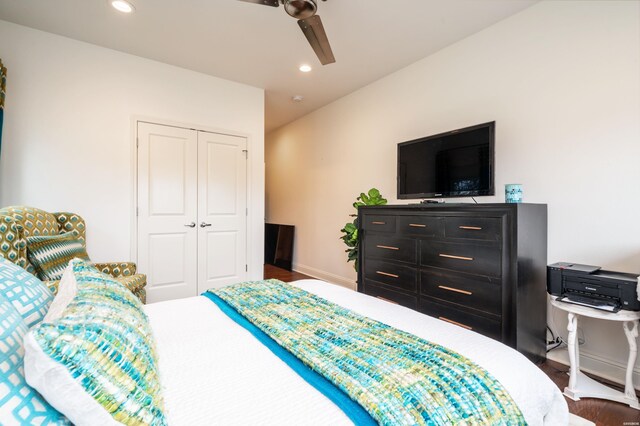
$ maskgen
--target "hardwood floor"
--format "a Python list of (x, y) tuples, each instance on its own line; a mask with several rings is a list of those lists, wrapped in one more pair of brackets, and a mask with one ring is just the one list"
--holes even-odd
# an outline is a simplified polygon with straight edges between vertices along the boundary
[(272, 265), (266, 264), (264, 266), (264, 279), (277, 279), (281, 281), (288, 282), (304, 279), (313, 278), (294, 271), (289, 271)]
[[(569, 407), (570, 412), (593, 422), (598, 426), (640, 426), (640, 411), (631, 408), (623, 404), (597, 399), (583, 399), (579, 401), (573, 401), (565, 397)], [(567, 386), (569, 379), (568, 373), (570, 367), (550, 360), (544, 362), (537, 365), (562, 391), (566, 385)], [(288, 282), (303, 279), (313, 278), (294, 271), (291, 272), (271, 265), (265, 265), (264, 270), (264, 279), (273, 278)], [(592, 378), (622, 390), (620, 385), (611, 383), (599, 378), (591, 376)]]
[[(570, 412), (593, 422), (598, 426), (636, 426), (640, 425), (640, 411), (623, 404), (594, 398), (584, 398), (579, 401), (573, 401), (565, 397)], [(549, 360), (538, 365), (562, 391), (568, 385), (569, 377), (568, 372), (570, 367), (563, 364)], [(592, 375), (588, 375), (593, 379), (622, 391), (623, 387), (620, 385)]]

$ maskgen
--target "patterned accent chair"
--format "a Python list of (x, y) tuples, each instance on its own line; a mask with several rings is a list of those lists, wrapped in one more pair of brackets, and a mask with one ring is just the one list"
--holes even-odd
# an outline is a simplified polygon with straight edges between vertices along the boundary
[[(35, 208), (22, 206), (11, 206), (0, 209), (0, 255), (35, 275), (35, 267), (28, 261), (27, 253), (26, 236), (53, 235), (72, 232), (86, 245), (86, 228), (84, 219), (78, 215), (66, 212), (50, 213)], [(104, 273), (112, 276), (130, 290), (144, 303), (146, 302), (146, 276), (142, 274), (136, 274), (136, 264), (131, 262), (115, 262), (113, 263), (94, 263), (95, 267)], [(58, 281), (53, 281), (46, 283), (54, 294), (57, 293)]]

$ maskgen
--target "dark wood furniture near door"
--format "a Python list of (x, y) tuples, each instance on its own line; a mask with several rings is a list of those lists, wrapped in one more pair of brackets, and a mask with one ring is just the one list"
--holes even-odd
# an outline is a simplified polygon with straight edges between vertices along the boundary
[(286, 225), (265, 223), (265, 264), (271, 264), (292, 272), (292, 262), (295, 227), (292, 225)]
[(358, 291), (417, 310), (429, 315), (496, 339), (516, 349), (534, 361), (546, 358), (546, 322), (547, 206), (538, 204), (428, 204), (403, 206), (367, 206), (359, 208), (360, 264), (358, 275)]

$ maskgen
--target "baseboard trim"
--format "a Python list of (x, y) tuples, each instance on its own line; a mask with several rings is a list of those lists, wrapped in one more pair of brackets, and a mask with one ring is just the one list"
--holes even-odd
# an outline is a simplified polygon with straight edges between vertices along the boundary
[(312, 277), (318, 279), (333, 283), (355, 291), (357, 288), (356, 282), (352, 280), (330, 273), (321, 270), (297, 263), (292, 264), (292, 269), (295, 271)]
[[(580, 350), (580, 367), (582, 371), (587, 372), (599, 377), (624, 386), (624, 380), (626, 373), (626, 364), (622, 364), (612, 360), (602, 357), (598, 355)], [(568, 353), (566, 348), (551, 351), (547, 354), (547, 358), (568, 366), (570, 365)], [(633, 372), (633, 382), (636, 390), (640, 390), (640, 370), (636, 367)]]

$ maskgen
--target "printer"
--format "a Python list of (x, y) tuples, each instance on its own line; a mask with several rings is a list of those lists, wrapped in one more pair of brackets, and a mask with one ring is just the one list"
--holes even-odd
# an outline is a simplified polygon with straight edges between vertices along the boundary
[(611, 312), (617, 312), (621, 309), (636, 311), (640, 311), (639, 289), (640, 285), (640, 278), (637, 274), (623, 273), (603, 270), (596, 266), (559, 262), (547, 266), (547, 289), (549, 294), (557, 296), (557, 300), (591, 307)]

